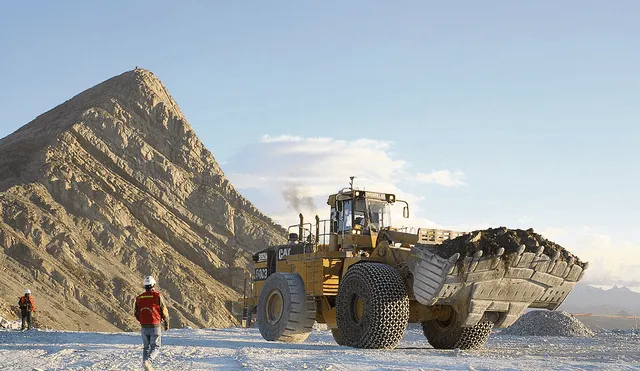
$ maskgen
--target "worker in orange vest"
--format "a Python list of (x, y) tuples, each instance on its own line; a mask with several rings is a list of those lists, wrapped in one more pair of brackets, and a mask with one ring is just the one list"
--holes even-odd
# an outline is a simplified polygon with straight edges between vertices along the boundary
[(146, 276), (143, 282), (145, 291), (136, 298), (135, 307), (135, 316), (141, 325), (141, 333), (143, 340), (143, 363), (145, 370), (153, 370), (151, 363), (159, 354), (161, 343), (161, 324), (164, 323), (163, 327), (165, 332), (169, 330), (169, 317), (167, 309), (161, 294), (155, 290), (156, 280), (151, 276)]
[(22, 325), (20, 330), (25, 330), (25, 327), (30, 330), (32, 327), (32, 323), (33, 317), (32, 312), (34, 312), (36, 308), (30, 289), (26, 288), (24, 296), (20, 297), (18, 304), (21, 311)]

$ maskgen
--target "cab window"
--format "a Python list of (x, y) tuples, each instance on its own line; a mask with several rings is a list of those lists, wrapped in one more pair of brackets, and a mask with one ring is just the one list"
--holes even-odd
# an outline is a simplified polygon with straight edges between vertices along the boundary
[(354, 216), (353, 214), (354, 220), (354, 224), (359, 224), (363, 226), (364, 228), (365, 224), (365, 220), (367, 219), (367, 207), (365, 199), (360, 198), (362, 199), (355, 199)]
[(346, 200), (348, 201), (343, 201), (342, 209), (343, 209), (341, 213), (338, 213), (338, 232), (349, 231), (352, 226), (352, 204), (351, 200)]

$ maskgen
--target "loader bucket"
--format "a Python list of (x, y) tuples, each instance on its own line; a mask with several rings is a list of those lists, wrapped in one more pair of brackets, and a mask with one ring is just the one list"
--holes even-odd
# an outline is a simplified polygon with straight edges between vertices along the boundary
[(550, 256), (543, 253), (544, 249), (540, 247), (528, 252), (523, 244), (516, 252), (505, 254), (503, 247), (494, 254), (485, 257), (482, 250), (477, 251), (472, 255), (461, 258), (458, 252), (447, 258), (437, 255), (437, 247), (414, 246), (411, 251), (412, 259), (411, 269), (413, 274), (413, 292), (417, 301), (425, 305), (451, 305), (459, 309), (460, 314), (464, 319), (463, 326), (472, 326), (480, 322), (486, 312), (496, 312), (500, 314), (495, 327), (507, 327), (517, 320), (527, 307), (555, 309), (563, 302), (575, 285), (583, 276), (588, 264), (578, 262), (572, 258), (565, 260), (558, 254)]

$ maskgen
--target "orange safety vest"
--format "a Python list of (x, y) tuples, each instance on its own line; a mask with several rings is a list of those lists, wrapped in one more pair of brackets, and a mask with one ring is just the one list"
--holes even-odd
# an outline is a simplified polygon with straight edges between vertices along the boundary
[(22, 296), (20, 299), (19, 304), (20, 309), (22, 309), (28, 311), (35, 311), (36, 308), (33, 299), (31, 295), (28, 298), (28, 302), (26, 296)]
[(161, 323), (162, 317), (160, 303), (160, 293), (152, 290), (153, 291), (148, 291), (140, 295), (136, 298), (137, 316), (138, 321), (143, 325), (157, 325)]

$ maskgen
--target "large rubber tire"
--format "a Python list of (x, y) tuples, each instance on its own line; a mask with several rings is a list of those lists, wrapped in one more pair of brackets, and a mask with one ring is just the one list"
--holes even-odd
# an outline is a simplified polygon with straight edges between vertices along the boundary
[(258, 299), (257, 316), (259, 330), (264, 339), (270, 341), (279, 341), (291, 343), (301, 343), (305, 341), (312, 330), (316, 316), (315, 301), (311, 298), (307, 300), (303, 279), (297, 273), (274, 273), (266, 280)]
[(409, 317), (409, 301), (404, 283), (400, 275), (393, 267), (384, 264), (364, 262), (355, 265), (350, 268), (341, 280), (336, 302), (338, 328), (344, 339), (346, 345), (358, 348), (377, 349), (393, 349), (404, 336)]
[(423, 332), (429, 343), (436, 349), (453, 349), (470, 350), (482, 348), (489, 338), (493, 329), (494, 324), (490, 321), (483, 321), (471, 327), (462, 327), (458, 316), (454, 310), (450, 308), (450, 315), (445, 319), (436, 319), (427, 321), (422, 323), (423, 328)]
[(344, 337), (338, 328), (332, 328), (331, 331), (333, 337), (337, 344), (343, 346), (347, 345), (346, 341)]

